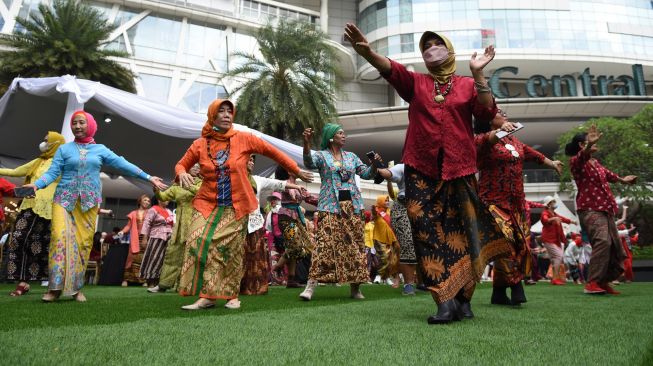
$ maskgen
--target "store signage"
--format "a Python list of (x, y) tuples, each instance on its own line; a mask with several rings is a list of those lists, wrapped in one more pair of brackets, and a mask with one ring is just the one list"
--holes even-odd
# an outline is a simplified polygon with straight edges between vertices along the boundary
[[(642, 64), (633, 64), (632, 69), (632, 75), (609, 76), (603, 75), (592, 75), (587, 67), (581, 74), (574, 76), (569, 74), (561, 75), (554, 75), (548, 78), (542, 75), (533, 75), (528, 78), (526, 84), (526, 93), (530, 98), (549, 97), (577, 96), (582, 90), (583, 96), (595, 96), (618, 95), (643, 96), (647, 95)], [(496, 98), (515, 98), (520, 97), (521, 93), (511, 94), (506, 88), (501, 86), (501, 78), (507, 74), (518, 75), (519, 68), (507, 65), (496, 70), (489, 79), (489, 84)]]

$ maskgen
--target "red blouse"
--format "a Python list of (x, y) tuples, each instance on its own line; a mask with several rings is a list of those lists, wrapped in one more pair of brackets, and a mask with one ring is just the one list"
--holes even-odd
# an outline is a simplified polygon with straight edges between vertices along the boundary
[(614, 183), (619, 181), (619, 176), (601, 165), (597, 159), (592, 158), (590, 152), (581, 150), (578, 154), (570, 159), (570, 165), (572, 174), (577, 186), (578, 192), (576, 199), (576, 207), (577, 211), (602, 211), (617, 215), (618, 209), (617, 204), (608, 182)]
[(525, 203), (525, 216), (529, 226), (532, 225), (531, 220), (531, 210), (534, 208), (542, 208), (546, 207), (544, 204), (537, 202), (526, 200)]
[[(408, 113), (409, 124), (407, 130), (402, 159), (404, 163), (431, 177), (449, 180), (476, 173), (475, 149), (472, 124), (472, 115), (481, 120), (488, 121), (494, 117), (497, 111), (495, 103), (489, 109), (478, 102), (473, 78), (456, 75), (452, 75), (452, 86), (443, 103), (434, 102), (434, 79), (429, 75), (408, 71), (404, 66), (391, 60), (391, 71), (381, 74), (396, 90), (399, 95), (409, 104)], [(446, 85), (441, 85), (441, 92), (446, 91)]]
[(541, 234), (542, 242), (554, 244), (561, 247), (561, 244), (566, 242), (564, 231), (560, 222), (554, 221), (549, 223), (548, 220), (553, 217), (559, 217), (562, 222), (569, 224), (571, 220), (557, 214), (553, 213), (553, 214), (548, 210), (544, 210), (541, 216), (541, 221), (543, 225)]
[[(509, 212), (517, 211), (522, 213), (525, 209), (525, 199), (523, 177), (523, 161), (533, 161), (543, 164), (545, 160), (545, 156), (529, 146), (523, 143), (513, 136), (508, 136), (502, 139), (497, 144), (492, 144), (489, 140), (490, 132), (475, 136), (477, 151), (477, 162), (480, 173), (479, 188), (479, 196), (486, 205), (492, 204)], [(519, 156), (513, 155), (514, 150)]]

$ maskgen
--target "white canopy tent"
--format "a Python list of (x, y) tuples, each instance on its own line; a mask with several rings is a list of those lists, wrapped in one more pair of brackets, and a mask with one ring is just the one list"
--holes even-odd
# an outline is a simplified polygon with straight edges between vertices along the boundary
[[(69, 124), (70, 117), (75, 110), (83, 109), (94, 115), (98, 123), (98, 131), (95, 138), (98, 143), (104, 143), (113, 151), (139, 166), (149, 173), (170, 180), (174, 174), (174, 166), (194, 139), (198, 138), (206, 120), (205, 116), (160, 103), (96, 82), (76, 78), (69, 75), (59, 77), (37, 78), (16, 78), (0, 100), (0, 162), (5, 166), (12, 167), (30, 160), (39, 154), (37, 147), (48, 130), (61, 131), (68, 141), (73, 140)], [(301, 165), (302, 161), (302, 148), (288, 142), (266, 135), (242, 125), (234, 125), (237, 129), (251, 132), (277, 147)], [(261, 159), (257, 164), (257, 170), (269, 164), (269, 160)], [(104, 123), (105, 116), (112, 118), (110, 123)]]
[[(556, 213), (578, 223), (579, 222), (578, 218), (563, 202), (557, 193), (554, 196), (557, 206)], [(580, 233), (580, 226), (576, 224), (563, 224), (563, 228), (565, 231), (565, 233), (575, 232), (576, 233)], [(542, 230), (542, 221), (538, 221), (531, 226), (531, 232), (540, 234)]]

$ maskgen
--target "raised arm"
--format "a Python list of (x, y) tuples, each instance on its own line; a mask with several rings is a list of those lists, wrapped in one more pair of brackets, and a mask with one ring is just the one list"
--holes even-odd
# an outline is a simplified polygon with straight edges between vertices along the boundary
[(194, 183), (194, 179), (192, 175), (188, 172), (192, 166), (196, 164), (199, 160), (199, 146), (203, 140), (196, 140), (190, 146), (182, 157), (175, 166), (176, 179), (183, 188), (187, 188), (191, 187)]
[(251, 152), (261, 154), (266, 156), (280, 164), (283, 168), (292, 173), (305, 182), (313, 182), (313, 174), (310, 172), (301, 170), (296, 162), (295, 162), (278, 149), (262, 139), (248, 133), (247, 137)]
[(381, 73), (388, 73), (391, 69), (391, 63), (387, 58), (373, 51), (370, 46), (366, 38), (357, 26), (347, 22), (345, 29), (345, 39), (350, 42), (354, 50)]
[(494, 100), (492, 93), (484, 76), (483, 71), (484, 67), (492, 61), (495, 56), (494, 46), (491, 45), (487, 47), (482, 55), (477, 55), (477, 52), (474, 52), (471, 57), (469, 64), (472, 75), (474, 79), (476, 92), (477, 92), (477, 99), (478, 103), (490, 109), (494, 104)]

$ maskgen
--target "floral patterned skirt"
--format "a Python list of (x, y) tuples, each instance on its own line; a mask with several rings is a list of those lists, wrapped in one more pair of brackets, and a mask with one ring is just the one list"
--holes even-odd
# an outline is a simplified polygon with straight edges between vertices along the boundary
[(477, 282), (480, 278), (486, 263), (500, 257), (510, 255), (512, 248), (489, 212), (478, 198), (476, 178), (472, 175), (446, 181), (432, 178), (421, 173), (410, 166), (406, 166), (406, 205), (412, 229), (419, 270), (426, 286), (432, 291), (437, 303), (442, 303), (459, 296), (467, 300), (471, 300)]
[(237, 220), (235, 209), (229, 205), (215, 208), (207, 218), (203, 217), (201, 213), (194, 211), (189, 228), (189, 235), (187, 239), (183, 265), (181, 270), (179, 292), (183, 296), (196, 296), (209, 299), (233, 299), (238, 297), (240, 290), (240, 285), (244, 270), (243, 265), (244, 250), (247, 231), (247, 215)]
[(25, 209), (18, 214), (13, 231), (10, 239), (6, 246), (6, 262), (5, 267), (7, 271), (7, 279), (21, 281), (42, 281), (48, 279), (48, 253), (51, 235), (51, 221), (41, 217), (32, 211), (32, 209)]
[(364, 242), (364, 221), (361, 215), (355, 213), (352, 201), (340, 201), (340, 214), (319, 211), (318, 216), (317, 230), (315, 244), (312, 254), (312, 261), (309, 273), (309, 279), (324, 283), (363, 283), (368, 281), (366, 250)]
[(394, 201), (391, 210), (391, 224), (394, 232), (400, 245), (400, 263), (407, 264), (416, 264), (416, 258), (411, 227), (406, 207), (401, 201)]
[(49, 269), (49, 290), (62, 290), (64, 295), (71, 295), (77, 293), (84, 286), (84, 278), (92, 245), (98, 211), (98, 206), (83, 212), (78, 200), (72, 212), (68, 211), (57, 203), (53, 203)]

